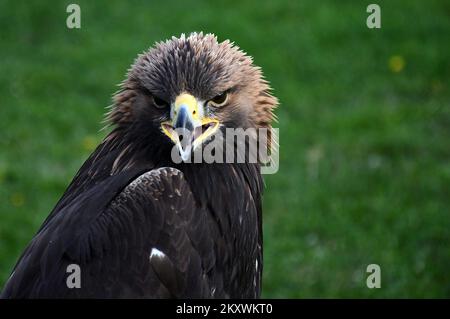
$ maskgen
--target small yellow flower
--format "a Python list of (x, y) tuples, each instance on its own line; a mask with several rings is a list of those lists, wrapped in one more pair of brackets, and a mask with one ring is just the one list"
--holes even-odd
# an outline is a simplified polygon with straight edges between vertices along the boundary
[(97, 140), (95, 137), (95, 136), (88, 135), (83, 139), (82, 144), (84, 150), (90, 152), (94, 150), (96, 148), (97, 144)]
[(399, 55), (394, 55), (389, 58), (389, 63), (388, 61), (389, 69), (394, 73), (398, 73), (402, 71), (404, 69), (405, 65), (405, 61), (403, 57)]
[(10, 198), (10, 200), (11, 204), (15, 207), (20, 207), (24, 205), (25, 201), (25, 196), (21, 193), (13, 193)]

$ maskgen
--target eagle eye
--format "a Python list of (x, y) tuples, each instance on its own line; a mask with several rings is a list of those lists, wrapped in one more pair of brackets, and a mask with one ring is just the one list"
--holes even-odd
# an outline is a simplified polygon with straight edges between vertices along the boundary
[(152, 96), (153, 98), (153, 103), (155, 106), (156, 107), (160, 109), (164, 108), (169, 105), (168, 104), (167, 102), (161, 99), (154, 95)]
[(208, 101), (211, 105), (216, 107), (220, 107), (226, 104), (226, 103), (228, 99), (228, 92), (224, 92), (216, 96), (210, 100)]

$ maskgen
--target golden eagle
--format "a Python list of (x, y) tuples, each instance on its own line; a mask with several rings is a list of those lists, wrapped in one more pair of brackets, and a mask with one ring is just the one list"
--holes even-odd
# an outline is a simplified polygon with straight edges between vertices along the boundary
[[(256, 298), (260, 296), (262, 268), (262, 215), (261, 200), (263, 185), (259, 162), (196, 163), (188, 160), (199, 146), (208, 144), (217, 133), (229, 128), (271, 128), (274, 110), (278, 103), (260, 69), (254, 65), (251, 58), (229, 41), (219, 42), (213, 34), (194, 33), (155, 44), (153, 48), (137, 57), (119, 91), (108, 115), (111, 131), (82, 166), (61, 198), (21, 256), (3, 290), (1, 298)], [(69, 265), (78, 265), (80, 272), (80, 286), (68, 287)], [(180, 162), (173, 161), (174, 144), (182, 158)]]

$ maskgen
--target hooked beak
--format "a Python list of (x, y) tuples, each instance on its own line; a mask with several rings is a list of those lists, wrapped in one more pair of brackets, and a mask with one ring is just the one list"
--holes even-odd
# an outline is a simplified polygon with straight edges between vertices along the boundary
[(171, 121), (161, 123), (161, 128), (164, 134), (168, 136), (174, 143), (177, 147), (183, 161), (187, 161), (193, 151), (218, 129), (219, 125), (219, 121), (212, 118), (204, 117), (204, 112), (203, 105), (194, 96), (184, 93), (177, 97), (171, 109)]

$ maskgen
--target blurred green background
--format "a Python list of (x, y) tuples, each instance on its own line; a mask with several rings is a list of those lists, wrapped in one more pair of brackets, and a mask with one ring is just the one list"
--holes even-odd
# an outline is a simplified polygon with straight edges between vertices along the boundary
[[(143, 1), (73, 1), (81, 5), (81, 29), (66, 29), (66, 1), (10, 1), (0, 0), (0, 286), (4, 284), (15, 262), (83, 162), (105, 134), (100, 123), (113, 94), (133, 59), (156, 41), (193, 31), (213, 32), (222, 40), (230, 38), (248, 52), (263, 69), (281, 103), (278, 111), (280, 134), (280, 171), (268, 177), (264, 203), (265, 255), (263, 297), (354, 297), (377, 298), (400, 297), (450, 297), (450, 90), (450, 1), (376, 1), (381, 7), (382, 29), (366, 28), (366, 6), (374, 1)], [(372, 263), (381, 265), (382, 285), (380, 289), (367, 289), (366, 284), (366, 266)]]

